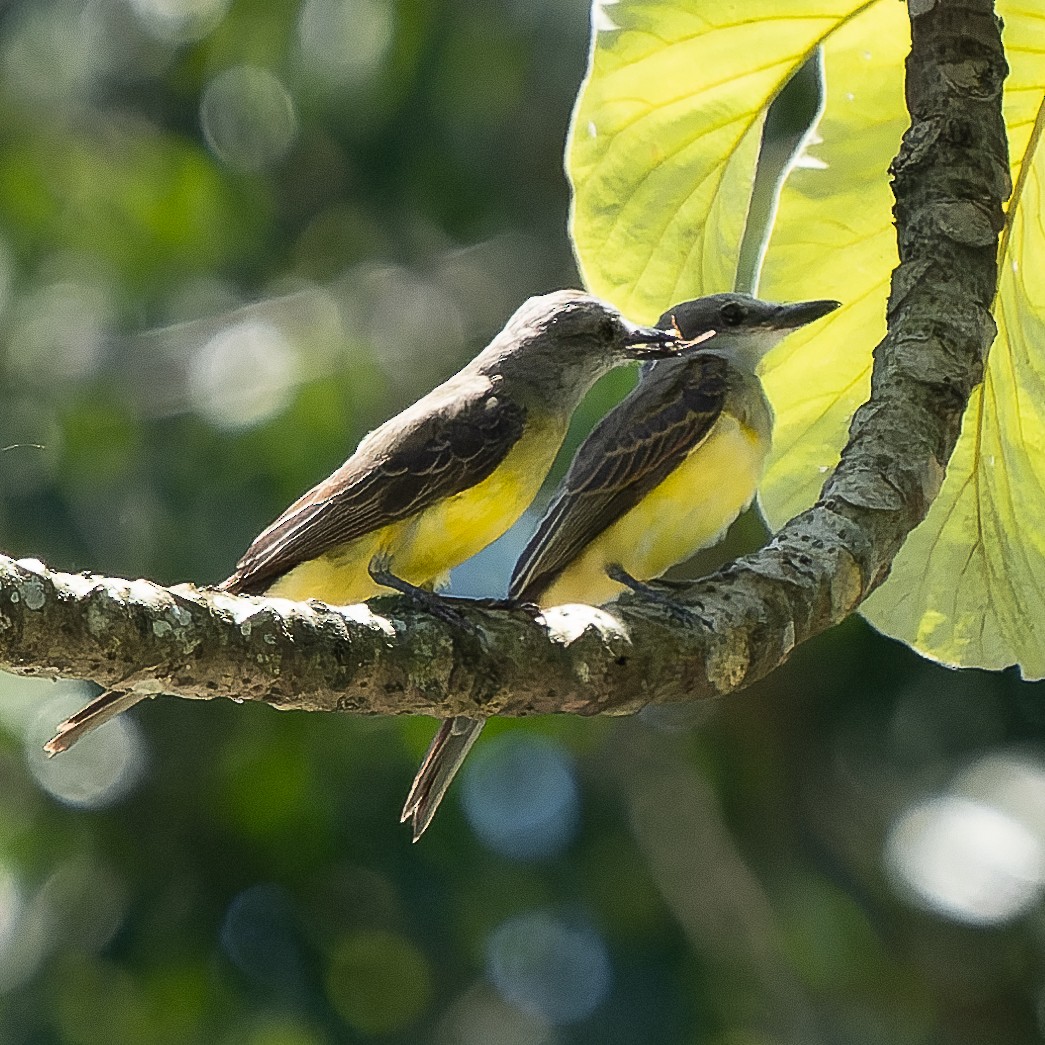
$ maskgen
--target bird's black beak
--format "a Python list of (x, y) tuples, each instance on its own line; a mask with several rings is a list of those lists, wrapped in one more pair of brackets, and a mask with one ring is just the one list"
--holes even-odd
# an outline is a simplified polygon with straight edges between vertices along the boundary
[(778, 329), (794, 330), (823, 317), (840, 307), (841, 303), (834, 300), (814, 300), (781, 305), (778, 312), (773, 318), (773, 326)]
[[(679, 355), (682, 350), (693, 345), (696, 341), (685, 339), (678, 329), (663, 329), (655, 327), (632, 327), (624, 339), (628, 356), (638, 359), (655, 359)], [(714, 335), (714, 331), (709, 331), (696, 340), (706, 340)]]

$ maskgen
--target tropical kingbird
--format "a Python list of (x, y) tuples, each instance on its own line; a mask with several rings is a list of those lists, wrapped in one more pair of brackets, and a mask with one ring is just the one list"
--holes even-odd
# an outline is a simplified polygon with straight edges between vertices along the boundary
[[(578, 291), (562, 291), (528, 299), (487, 347), (456, 375), (366, 436), (341, 468), (301, 497), (256, 538), (220, 589), (235, 594), (264, 594), (295, 600), (317, 599), (332, 605), (355, 604), (394, 588), (418, 599), (443, 583), (449, 571), (504, 533), (532, 501), (562, 444), (572, 412), (592, 384), (607, 371), (631, 358), (655, 358), (676, 352), (681, 339), (676, 331), (633, 326), (609, 305)], [(45, 749), (52, 756), (143, 697), (132, 692), (108, 691), (61, 725)]]
[[(827, 300), (775, 305), (743, 294), (725, 293), (685, 302), (662, 314), (657, 326), (688, 336), (714, 328), (716, 337), (680, 358), (650, 364), (635, 389), (603, 418), (580, 447), (541, 522), (516, 563), (508, 598), (545, 607), (567, 603), (605, 604), (716, 542), (754, 498), (771, 444), (773, 415), (756, 370), (766, 353), (790, 332), (833, 311), (839, 303)], [(415, 834), (423, 830), (483, 726), (482, 720), (459, 716), (444, 723), (428, 751), (403, 814), (414, 816)]]

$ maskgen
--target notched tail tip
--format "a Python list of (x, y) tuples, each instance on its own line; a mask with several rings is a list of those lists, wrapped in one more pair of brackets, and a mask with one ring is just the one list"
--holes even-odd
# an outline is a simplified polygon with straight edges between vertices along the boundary
[(51, 758), (69, 749), (70, 743), (63, 734), (70, 726), (71, 724), (68, 720), (59, 724), (56, 734), (42, 747), (48, 758)]
[(82, 712), (61, 722), (56, 728), (55, 734), (43, 747), (44, 752), (50, 758), (69, 750), (81, 737), (85, 731)]
[(400, 823), (410, 823), (411, 837), (412, 843), (417, 843), (431, 822), (435, 811), (428, 801), (429, 796), (427, 791), (423, 790), (418, 793), (412, 790), (402, 811), (400, 818)]
[(411, 841), (414, 845), (419, 841), (430, 823), (431, 817), (426, 821), (420, 819), (415, 809), (408, 812), (406, 810), (400, 818), (400, 823), (405, 823), (410, 822)]

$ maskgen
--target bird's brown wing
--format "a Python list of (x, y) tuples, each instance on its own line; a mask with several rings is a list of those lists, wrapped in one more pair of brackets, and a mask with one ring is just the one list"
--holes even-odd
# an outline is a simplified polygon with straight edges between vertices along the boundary
[(472, 487), (492, 473), (523, 433), (526, 411), (521, 405), (497, 394), (487, 382), (456, 388), (441, 388), (373, 432), (342, 467), (295, 502), (256, 538), (221, 588), (237, 594), (261, 592), (289, 569), (390, 523), (407, 518), (442, 499)]
[(596, 426), (580, 448), (551, 505), (515, 565), (509, 591), (510, 597), (535, 602), (552, 581), (597, 537), (665, 479), (691, 450), (705, 439), (723, 409), (728, 390), (728, 365), (720, 356), (697, 356), (690, 359), (660, 363), (633, 391)]

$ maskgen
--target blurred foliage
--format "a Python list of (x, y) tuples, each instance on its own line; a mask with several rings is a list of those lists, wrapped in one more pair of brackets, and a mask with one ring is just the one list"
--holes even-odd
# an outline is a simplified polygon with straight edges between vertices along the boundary
[[(494, 722), (429, 833), (413, 847), (397, 812), (433, 724), (293, 714), (223, 702), (152, 701), (50, 763), (39, 749), (54, 724), (90, 694), (87, 685), (0, 678), (0, 1038), (13, 1045), (156, 1043), (311, 1045), (363, 1041), (523, 1045), (538, 1043), (1021, 1045), (1043, 1035), (1042, 888), (1045, 881), (1045, 775), (1042, 690), (1005, 675), (943, 672), (854, 621), (804, 648), (765, 684), (719, 704), (663, 710), (626, 721)], [(464, 363), (526, 295), (577, 282), (565, 230), (564, 134), (587, 51), (587, 10), (561, 1), (358, 0), (22, 0), (0, 12), (0, 546), (65, 568), (213, 583), (226, 573), (251, 537), (296, 495), (341, 461), (362, 434)], [(532, 518), (455, 576), (458, 592), (498, 593)], [(600, 385), (576, 421), (581, 432), (631, 380), (625, 372)], [(760, 539), (751, 517), (702, 566)], [(778, 107), (767, 122), (775, 145), (794, 135), (796, 119)]]

